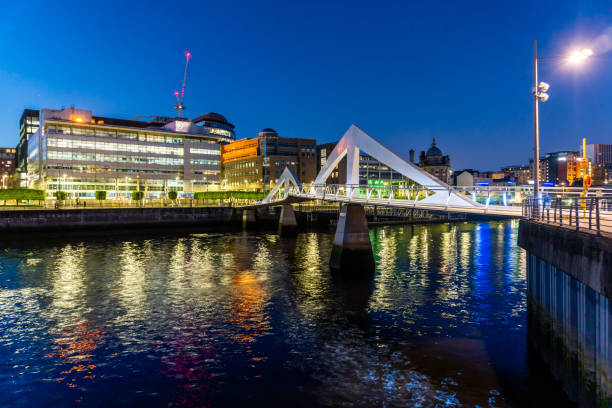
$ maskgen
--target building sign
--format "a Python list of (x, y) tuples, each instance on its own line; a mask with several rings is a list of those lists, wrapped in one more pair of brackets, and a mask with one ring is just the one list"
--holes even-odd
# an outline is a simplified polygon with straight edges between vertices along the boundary
[(190, 123), (192, 122), (182, 121), (175, 121), (175, 126), (177, 127), (174, 129), (178, 132), (188, 132), (190, 127)]

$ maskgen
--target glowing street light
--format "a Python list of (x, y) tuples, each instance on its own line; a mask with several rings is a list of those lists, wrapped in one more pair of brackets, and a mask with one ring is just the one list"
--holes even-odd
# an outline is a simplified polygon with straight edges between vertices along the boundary
[(537, 199), (539, 195), (539, 107), (538, 102), (546, 102), (550, 96), (546, 93), (551, 86), (547, 83), (543, 82), (538, 82), (538, 61), (542, 60), (557, 59), (564, 59), (573, 64), (578, 64), (594, 54), (592, 49), (586, 48), (579, 51), (575, 51), (568, 55), (555, 56), (549, 57), (538, 57), (537, 52), (537, 40), (534, 39), (534, 86), (533, 90), (534, 100), (534, 156), (533, 163), (534, 195)]
[(575, 51), (567, 57), (571, 63), (579, 63), (583, 61), (589, 57), (593, 55), (593, 50), (587, 48), (579, 51)]

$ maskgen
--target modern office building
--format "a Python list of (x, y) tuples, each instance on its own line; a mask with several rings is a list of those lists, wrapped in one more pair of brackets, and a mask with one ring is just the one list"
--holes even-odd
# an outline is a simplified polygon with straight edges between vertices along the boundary
[(266, 128), (259, 132), (258, 137), (239, 140), (221, 146), (222, 182), (222, 188), (229, 190), (241, 189), (252, 190), (262, 190), (266, 191), (272, 188), (286, 166), (293, 172), (300, 182), (305, 184), (313, 182), (316, 176), (316, 141), (312, 139), (304, 139), (280, 137), (274, 129)]
[[(234, 138), (233, 127), (221, 115), (213, 114), (202, 115), (192, 121), (182, 118), (152, 117), (149, 121), (131, 120), (93, 116), (90, 110), (69, 108), (61, 110), (42, 109), (40, 113), (40, 128), (29, 138), (27, 162), (28, 183), (30, 187), (45, 189), (49, 198), (53, 197), (57, 190), (67, 191), (68, 197), (93, 198), (98, 190), (107, 191), (107, 198), (128, 198), (133, 190), (144, 191), (147, 198), (162, 197), (169, 191), (177, 191), (180, 196), (188, 196), (195, 191), (206, 189), (218, 189), (220, 181), (220, 144), (232, 142)], [(221, 129), (223, 133), (212, 129)]]
[(39, 110), (25, 109), (19, 121), (19, 141), (16, 150), (16, 169), (17, 177), (23, 184), (24, 188), (26, 183), (27, 163), (27, 156), (28, 149), (27, 144), (30, 137), (33, 134), (38, 130), (39, 124)]
[[(359, 174), (360, 184), (379, 185), (397, 184), (406, 186), (414, 183), (406, 177), (390, 168), (364, 152), (360, 150)], [(317, 174), (322, 169), (337, 143), (335, 142), (317, 145)], [(327, 184), (346, 184), (346, 157), (341, 160), (339, 164), (332, 172), (327, 180)]]
[(427, 152), (421, 151), (418, 165), (426, 171), (445, 183), (450, 184), (452, 177), (452, 173), (450, 165), (450, 156), (446, 155), (446, 157), (437, 146), (434, 138), (430, 147)]
[(612, 144), (586, 144), (586, 156), (594, 165), (601, 164), (607, 165), (608, 164), (612, 164)]

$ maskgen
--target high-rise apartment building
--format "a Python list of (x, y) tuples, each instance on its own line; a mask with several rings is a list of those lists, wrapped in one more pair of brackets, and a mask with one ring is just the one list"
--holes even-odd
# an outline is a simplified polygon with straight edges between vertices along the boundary
[(162, 197), (169, 191), (177, 191), (180, 196), (186, 196), (205, 187), (212, 190), (219, 188), (220, 174), (220, 144), (234, 141), (233, 127), (219, 114), (207, 114), (194, 119), (155, 117), (148, 121), (130, 120), (93, 116), (90, 110), (69, 108), (60, 110), (42, 109), (40, 113), (40, 127), (28, 140), (27, 172), (29, 186), (46, 190), (49, 198), (58, 190), (66, 191), (69, 198), (94, 198), (96, 190), (106, 190), (108, 198), (129, 197), (131, 192), (136, 190), (145, 191), (145, 197)]
[(278, 133), (272, 129), (266, 128), (259, 132), (258, 137), (240, 140), (221, 146), (222, 180), (222, 188), (230, 190), (238, 189), (255, 190), (269, 190), (274, 186), (285, 167), (289, 168), (301, 183), (312, 183), (316, 176), (316, 141), (312, 139), (303, 139), (279, 137)]

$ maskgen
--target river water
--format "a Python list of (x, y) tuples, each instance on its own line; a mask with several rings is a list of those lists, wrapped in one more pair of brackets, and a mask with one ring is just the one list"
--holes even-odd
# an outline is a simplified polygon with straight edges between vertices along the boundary
[(221, 232), (150, 232), (145, 235), (78, 235), (4, 241), (0, 261), (0, 407), (128, 406), (201, 407), (231, 406), (302, 407), (327, 406), (366, 407), (427, 406), (566, 406), (569, 402), (527, 340), (525, 252), (517, 246), (518, 221), (381, 227), (370, 231), (377, 268), (372, 279), (334, 275), (327, 268), (333, 237), (332, 231), (300, 233), (296, 238), (282, 238), (273, 233)]

